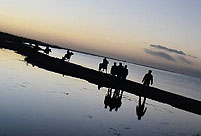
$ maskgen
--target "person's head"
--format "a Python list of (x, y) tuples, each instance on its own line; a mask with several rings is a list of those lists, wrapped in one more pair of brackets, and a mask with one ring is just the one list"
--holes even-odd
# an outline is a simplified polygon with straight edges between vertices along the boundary
[(114, 62), (115, 67), (116, 66), (116, 62)]
[(150, 69), (148, 73), (151, 74), (152, 72)]
[(120, 61), (119, 65), (122, 66), (122, 63)]
[(125, 65), (125, 68), (127, 68), (127, 65)]

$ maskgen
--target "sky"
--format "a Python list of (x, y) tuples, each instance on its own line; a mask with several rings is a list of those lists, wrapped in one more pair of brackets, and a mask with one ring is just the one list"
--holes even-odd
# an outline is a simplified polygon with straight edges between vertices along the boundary
[(0, 31), (2, 31), (54, 44), (65, 47), (100, 55), (104, 55), (132, 62), (155, 67), (191, 75), (201, 77), (201, 14), (201, 0), (115, 0), (0, 0)]

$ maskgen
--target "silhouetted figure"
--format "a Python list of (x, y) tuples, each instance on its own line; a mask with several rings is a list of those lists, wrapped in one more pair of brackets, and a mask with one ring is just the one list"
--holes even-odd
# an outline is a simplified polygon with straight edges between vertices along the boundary
[(46, 49), (44, 51), (45, 54), (49, 54), (51, 52), (51, 48), (50, 50), (49, 46), (46, 46)]
[(108, 91), (106, 95), (104, 100), (105, 108), (106, 109), (110, 104), (112, 97), (111, 99), (112, 92), (112, 88), (108, 88)]
[(108, 65), (109, 63), (109, 62), (106, 57), (103, 59), (103, 63), (104, 65)]
[(66, 60), (65, 59), (69, 62), (72, 55), (74, 55), (74, 53), (72, 51), (71, 53), (69, 49), (68, 49), (66, 54), (65, 54), (63, 58), (62, 56), (62, 60)]
[(125, 79), (126, 79), (126, 78), (128, 74), (128, 69), (126, 64), (122, 72), (124, 73), (122, 75), (124, 76), (121, 78)]
[(113, 96), (112, 93), (112, 88), (108, 88), (108, 91), (106, 95), (104, 101), (105, 107), (106, 109), (109, 105), (109, 109), (110, 113), (114, 108), (116, 112), (121, 106), (122, 102), (121, 103), (123, 93), (124, 92), (118, 89), (115, 89), (114, 93), (113, 91)]
[(107, 67), (109, 63), (109, 62), (106, 58), (106, 56), (103, 60), (103, 62), (99, 64), (99, 70), (100, 72), (103, 68), (103, 72), (105, 69), (107, 74)]
[(124, 67), (123, 67), (122, 63), (119, 63), (118, 67), (117, 65), (117, 76), (118, 78), (122, 78), (123, 76), (124, 71)]
[(153, 75), (151, 74), (152, 72), (150, 69), (149, 71), (144, 77), (142, 81), (144, 86), (146, 87), (147, 85), (147, 88), (150, 84), (150, 82), (152, 86), (153, 82)]
[(138, 120), (141, 120), (142, 116), (144, 116), (144, 115), (147, 110), (147, 108), (145, 108), (145, 106), (146, 98), (144, 98), (142, 105), (141, 102), (141, 96), (139, 96), (139, 102), (137, 106), (136, 107), (136, 115), (138, 116)]
[(116, 76), (117, 74), (117, 66), (115, 61), (114, 64), (111, 68), (111, 73), (110, 71), (111, 75)]
[(124, 91), (117, 89), (115, 89), (113, 96), (113, 100), (115, 103), (115, 111), (119, 111), (117, 110), (121, 107), (122, 101), (121, 103), (123, 92)]
[(128, 74), (128, 70), (127, 65), (123, 66), (122, 63), (119, 63), (119, 64), (117, 67), (116, 62), (114, 62), (114, 64), (111, 68), (111, 73), (110, 71), (111, 75), (116, 76), (116, 74), (118, 78), (121, 79), (126, 79), (126, 78)]

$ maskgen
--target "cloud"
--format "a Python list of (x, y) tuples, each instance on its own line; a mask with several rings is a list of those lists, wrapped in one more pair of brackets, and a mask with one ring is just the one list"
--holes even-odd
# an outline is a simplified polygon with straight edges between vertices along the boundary
[(144, 49), (144, 50), (147, 54), (151, 54), (151, 55), (160, 57), (170, 61), (174, 61), (175, 62), (176, 61), (173, 57), (168, 54), (163, 52), (153, 51), (148, 49)]
[(187, 64), (194, 64), (192, 62), (181, 56), (179, 56), (178, 59), (183, 62)]
[(190, 55), (187, 56), (194, 58), (198, 58), (198, 57)]
[(161, 45), (155, 45), (151, 44), (150, 46), (154, 48), (162, 50), (173, 53), (185, 56), (188, 56), (194, 58), (198, 58), (198, 57), (190, 55), (188, 55), (182, 51), (181, 51), (174, 49), (169, 48)]
[(158, 45), (149, 45), (152, 47), (163, 50), (174, 53), (182, 55), (185, 55), (186, 57), (186, 55), (183, 51), (179, 51), (175, 49), (168, 48), (164, 46)]
[(163, 58), (169, 61), (176, 62), (180, 62), (185, 63), (191, 65), (195, 64), (184, 57), (179, 55), (175, 58), (172, 56), (164, 52), (155, 51), (148, 49), (144, 49), (144, 51), (148, 54), (159, 57)]

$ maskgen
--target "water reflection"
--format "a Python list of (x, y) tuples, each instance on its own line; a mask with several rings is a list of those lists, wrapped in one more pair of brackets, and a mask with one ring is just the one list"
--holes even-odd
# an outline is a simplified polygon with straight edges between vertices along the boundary
[[(0, 121), (0, 135), (6, 134), (15, 136), (24, 135), (34, 136), (36, 135), (40, 136), (46, 135), (50, 136), (61, 135), (120, 135), (124, 136), (139, 135), (159, 136), (163, 135), (191, 135), (200, 133), (200, 124), (201, 120), (200, 116), (181, 111), (168, 105), (153, 101), (147, 97), (145, 105), (149, 110), (142, 118), (141, 121), (137, 121), (137, 118), (135, 109), (138, 104), (138, 96), (130, 94), (124, 91), (122, 97), (120, 92), (115, 92), (115, 87), (118, 91), (119, 86), (109, 87), (112, 93), (108, 92), (109, 88), (102, 88), (102, 91), (96, 91), (96, 85), (88, 83), (82, 80), (68, 76), (63, 77), (59, 74), (46, 71), (30, 65), (26, 66), (24, 62), (20, 61), (25, 58), (10, 51), (0, 51), (0, 63), (1, 69), (0, 73), (1, 77), (0, 88)], [(114, 98), (121, 96), (121, 103), (118, 112), (109, 112), (110, 108), (108, 104), (107, 109), (103, 109), (103, 100), (106, 94)], [(141, 99), (141, 105), (143, 102), (143, 96)], [(114, 107), (111, 111), (115, 111)]]
[[(143, 102), (142, 102), (142, 97), (141, 96), (139, 96), (139, 101), (138, 101), (138, 105), (136, 106), (136, 114), (138, 116), (138, 120), (141, 120), (141, 118), (143, 117), (147, 110), (147, 107), (145, 109), (146, 97), (144, 97)], [(142, 102), (142, 103), (141, 103)]]
[[(104, 100), (105, 108), (106, 110), (108, 106), (109, 108), (110, 113), (114, 108), (116, 112), (117, 111), (119, 111), (117, 110), (121, 107), (122, 103), (122, 100), (121, 102), (122, 98), (123, 92), (124, 91), (117, 89), (108, 88), (108, 90)], [(115, 91), (112, 91), (113, 90)]]
[(25, 61), (40, 68), (57, 73), (64, 75), (66, 75), (88, 81), (89, 82), (96, 85), (101, 84), (101, 86), (115, 88), (116, 86), (120, 86), (119, 88), (129, 93), (137, 95), (141, 95), (145, 97), (159, 102), (166, 103), (174, 107), (187, 111), (200, 115), (201, 115), (201, 111), (197, 109), (199, 109), (201, 105), (201, 102), (196, 100), (185, 97), (155, 88), (152, 87), (142, 93), (141, 91), (142, 85), (136, 82), (133, 82), (128, 80), (120, 81), (120, 85), (118, 79), (111, 76), (112, 75), (102, 73), (95, 70), (71, 63), (67, 63), (63, 61), (60, 59), (48, 56), (39, 52), (35, 52), (32, 47), (11, 43), (14, 45), (10, 46), (9, 45), (10, 43), (5, 42), (3, 45), (4, 48), (7, 48), (15, 51), (19, 54), (26, 56)]
[[(109, 109), (110, 112), (114, 111), (112, 110), (118, 111), (118, 110), (121, 106), (122, 105), (122, 101), (123, 91), (119, 89), (108, 88), (108, 89), (105, 96), (104, 101), (104, 107), (105, 109)], [(139, 96), (138, 103), (138, 105), (136, 105), (136, 113), (138, 120), (141, 120), (142, 118), (145, 114), (147, 110), (147, 107), (145, 107), (146, 101), (147, 98), (145, 97)], [(99, 87), (98, 85), (98, 89), (100, 89)]]

